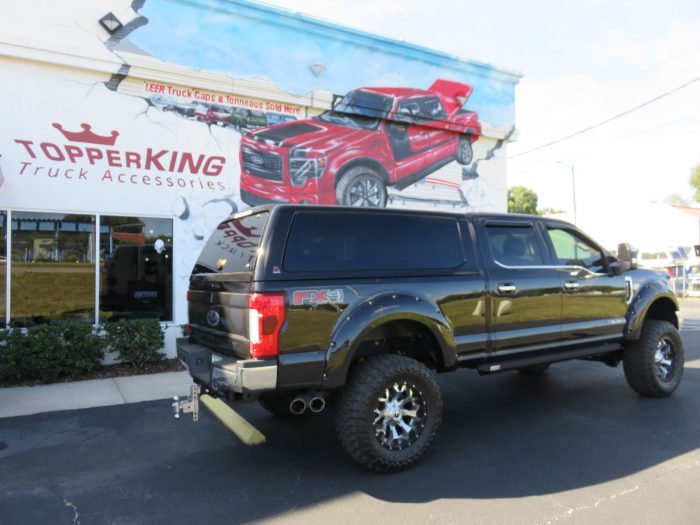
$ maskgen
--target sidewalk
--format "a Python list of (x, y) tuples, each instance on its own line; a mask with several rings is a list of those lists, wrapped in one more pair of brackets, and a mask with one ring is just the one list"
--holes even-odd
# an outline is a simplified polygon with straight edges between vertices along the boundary
[(187, 371), (80, 381), (36, 386), (0, 388), (0, 418), (19, 416), (46, 412), (115, 405), (170, 398), (175, 395), (187, 394), (192, 380)]

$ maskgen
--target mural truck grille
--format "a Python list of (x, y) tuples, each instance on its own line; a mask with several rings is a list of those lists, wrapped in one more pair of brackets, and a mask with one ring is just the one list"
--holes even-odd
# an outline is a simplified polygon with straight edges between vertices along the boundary
[(252, 175), (270, 180), (283, 181), (282, 168), (282, 158), (277, 154), (262, 151), (245, 147), (243, 149), (243, 169), (248, 173)]

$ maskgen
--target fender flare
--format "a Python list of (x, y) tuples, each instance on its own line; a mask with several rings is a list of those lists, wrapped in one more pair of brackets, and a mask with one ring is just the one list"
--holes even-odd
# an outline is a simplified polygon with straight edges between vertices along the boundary
[(628, 307), (627, 320), (625, 330), (625, 340), (636, 340), (640, 338), (643, 324), (651, 307), (659, 301), (669, 301), (673, 306), (676, 314), (679, 310), (679, 306), (677, 298), (667, 283), (659, 281), (652, 281), (643, 285), (639, 290)]
[(342, 387), (345, 383), (352, 360), (365, 336), (373, 329), (386, 323), (399, 320), (411, 321), (422, 325), (433, 335), (438, 344), (438, 356), (444, 369), (456, 366), (456, 345), (450, 324), (435, 303), (423, 297), (398, 293), (388, 293), (368, 299), (348, 312), (344, 312), (333, 329), (326, 357), (326, 366), (324, 376), (324, 388), (332, 389)]

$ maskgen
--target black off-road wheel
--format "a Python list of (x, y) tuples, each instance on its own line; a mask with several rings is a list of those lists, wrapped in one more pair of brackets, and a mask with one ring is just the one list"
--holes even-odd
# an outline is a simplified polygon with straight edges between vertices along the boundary
[(473, 157), (473, 152), (472, 143), (468, 135), (461, 135), (458, 141), (457, 157), (456, 159), (459, 164), (464, 165), (468, 165), (472, 161)]
[(675, 326), (668, 321), (656, 320), (645, 320), (640, 339), (626, 344), (623, 353), (623, 363), (625, 376), (630, 387), (640, 394), (652, 397), (667, 397), (675, 391), (681, 382), (684, 366), (684, 350), (682, 340)]
[(268, 412), (276, 417), (291, 420), (297, 420), (305, 418), (309, 415), (310, 411), (307, 410), (301, 414), (293, 414), (290, 409), (290, 404), (296, 396), (292, 394), (277, 394), (275, 395), (263, 395), (258, 399), (258, 403)]
[(518, 371), (521, 375), (530, 376), (541, 376), (546, 373), (550, 366), (549, 362), (544, 364), (540, 364), (523, 367), (518, 369)]
[(373, 207), (382, 208), (386, 206), (388, 195), (386, 185), (379, 174), (371, 168), (363, 166), (357, 166), (346, 171), (339, 180), (336, 187), (336, 197), (338, 205), (364, 207)]
[(395, 355), (382, 355), (368, 358), (363, 362), (354, 366), (349, 375), (346, 387), (340, 394), (335, 415), (335, 429), (341, 445), (352, 458), (367, 468), (376, 472), (391, 472), (405, 469), (420, 460), (430, 448), (441, 424), (442, 414), (442, 400), (439, 387), (429, 369), (417, 361), (407, 357)]

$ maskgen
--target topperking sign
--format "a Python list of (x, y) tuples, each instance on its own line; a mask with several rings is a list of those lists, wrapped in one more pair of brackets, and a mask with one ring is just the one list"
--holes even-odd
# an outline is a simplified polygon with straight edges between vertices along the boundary
[(37, 177), (60, 178), (71, 180), (86, 181), (92, 178), (108, 184), (125, 184), (172, 188), (204, 189), (226, 191), (226, 185), (218, 179), (226, 162), (225, 156), (158, 148), (146, 147), (140, 150), (122, 149), (116, 145), (120, 132), (112, 130), (106, 135), (95, 133), (89, 123), (82, 123), (80, 132), (67, 130), (59, 123), (52, 123), (53, 128), (57, 130), (58, 140), (37, 142), (24, 138), (17, 138), (13, 141), (22, 148), (16, 173), (22, 177)]

